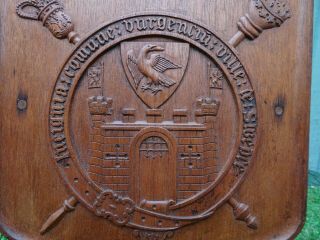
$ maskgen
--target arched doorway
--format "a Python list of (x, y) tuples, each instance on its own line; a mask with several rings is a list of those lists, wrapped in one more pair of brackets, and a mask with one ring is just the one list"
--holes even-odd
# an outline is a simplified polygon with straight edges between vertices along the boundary
[(153, 127), (151, 128), (147, 128), (138, 133), (131, 145), (130, 157), (132, 164), (132, 182), (131, 197), (139, 204), (145, 201), (161, 202), (173, 200), (176, 201), (176, 160), (177, 156), (176, 144), (174, 138), (169, 131), (163, 128), (157, 128)]

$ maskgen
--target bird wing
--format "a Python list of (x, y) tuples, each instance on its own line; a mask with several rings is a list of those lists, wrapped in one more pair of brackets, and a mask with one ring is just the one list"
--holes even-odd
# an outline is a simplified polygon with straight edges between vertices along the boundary
[(163, 74), (162, 73), (160, 77), (159, 75), (159, 84), (167, 88), (168, 88), (174, 85), (175, 83), (176, 85), (176, 82), (167, 76)]
[(136, 58), (134, 56), (133, 50), (130, 50), (128, 53), (128, 55), (127, 64), (130, 72), (134, 80), (135, 86), (137, 88), (138, 88), (141, 81), (144, 77), (144, 75), (140, 72), (138, 68), (138, 64)]
[(174, 63), (168, 59), (160, 55), (155, 55), (151, 57), (153, 58), (152, 59), (151, 66), (157, 71), (163, 73), (168, 70), (171, 69), (175, 69), (182, 68), (181, 66)]

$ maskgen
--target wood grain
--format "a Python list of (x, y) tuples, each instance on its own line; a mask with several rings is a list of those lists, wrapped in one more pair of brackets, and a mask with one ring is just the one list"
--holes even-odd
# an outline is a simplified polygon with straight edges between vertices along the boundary
[[(71, 18), (75, 31), (81, 35), (83, 43), (74, 32), (69, 38), (76, 46), (71, 45), (68, 41), (55, 38), (41, 22), (22, 19), (16, 13), (17, 2), (5, 0), (0, 2), (0, 98), (3, 103), (0, 109), (1, 136), (0, 141), (0, 229), (13, 239), (153, 239), (264, 239), (292, 239), (301, 230), (305, 215), (310, 92), (312, 1), (290, 0), (291, 17), (278, 28), (265, 29), (255, 41), (244, 39), (237, 26), (239, 19), (249, 11), (249, 0), (208, 1), (150, 0), (91, 0), (66, 0), (64, 10)], [(226, 173), (223, 169), (231, 165), (231, 155), (237, 149), (241, 131), (241, 101), (237, 100), (235, 83), (230, 83), (226, 68), (220, 66), (219, 61), (206, 52), (205, 47), (190, 40), (179, 38), (173, 33), (167, 35), (143, 34), (128, 38), (94, 56), (79, 78), (77, 86), (73, 86), (73, 94), (67, 118), (68, 144), (73, 148), (70, 162), (56, 161), (52, 145), (49, 108), (52, 108), (52, 93), (69, 56), (105, 23), (134, 14), (139, 18), (141, 12), (154, 12), (179, 19), (192, 19), (191, 24), (207, 25), (225, 44), (229, 41), (238, 49), (231, 48), (239, 57), (249, 76), (255, 95), (258, 119), (257, 138), (251, 165), (236, 191), (219, 182)], [(135, 58), (139, 62), (139, 53), (147, 44), (159, 46), (157, 52), (168, 69), (155, 79), (152, 72), (144, 71), (147, 65), (137, 65), (137, 69), (146, 76), (163, 84), (148, 85), (147, 79), (136, 88), (133, 82), (137, 79), (127, 61), (131, 49)], [(39, 234), (41, 227), (64, 202), (73, 195), (80, 201), (76, 209), (67, 215), (44, 235)], [(174, 231), (135, 231), (123, 225), (134, 222), (146, 226), (170, 227), (172, 217), (187, 217), (186, 226)], [(144, 219), (142, 215), (134, 215), (137, 208), (170, 216), (168, 221), (158, 217)], [(210, 203), (225, 194), (227, 199), (210, 211)], [(106, 214), (105, 209), (110, 206), (122, 211), (120, 216)], [(204, 195), (197, 208), (190, 203), (200, 195)], [(164, 94), (151, 92), (154, 87), (160, 87)], [(90, 189), (85, 183), (88, 178), (93, 182)], [(209, 155), (207, 165), (203, 166), (205, 155)], [(212, 195), (205, 191), (215, 185)], [(254, 230), (247, 228), (246, 223), (234, 219), (245, 220)], [(190, 215), (200, 218), (195, 222)], [(140, 159), (138, 165), (131, 160)], [(169, 85), (171, 79), (177, 86)], [(225, 202), (233, 196), (229, 205)], [(161, 101), (149, 103), (156, 98)], [(146, 58), (155, 53), (150, 51)]]

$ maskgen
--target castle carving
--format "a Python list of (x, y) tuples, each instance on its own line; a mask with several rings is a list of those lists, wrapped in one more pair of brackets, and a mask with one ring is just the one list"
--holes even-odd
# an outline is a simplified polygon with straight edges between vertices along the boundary
[[(164, 119), (164, 113), (162, 109), (148, 109), (145, 113), (145, 120), (136, 119), (136, 110), (129, 108), (121, 109), (119, 113), (114, 111), (112, 99), (102, 96), (93, 96), (88, 99), (88, 103), (91, 120), (90, 146), (89, 177), (98, 185), (103, 188), (108, 188), (123, 196), (133, 197), (134, 179), (130, 174), (135, 165), (140, 161), (139, 156), (151, 161), (155, 159), (168, 159), (171, 169), (174, 173), (173, 186), (174, 191), (168, 198), (175, 201), (181, 201), (190, 197), (204, 189), (215, 180), (220, 169), (217, 169), (218, 153), (216, 118), (219, 110), (220, 103), (210, 98), (200, 98), (195, 100), (196, 108), (194, 112), (187, 109), (175, 109), (172, 113), (172, 119)], [(153, 133), (145, 136), (134, 148), (139, 149), (139, 155), (133, 154), (131, 148), (140, 132), (152, 127)], [(195, 121), (190, 121), (193, 113)], [(115, 118), (120, 115), (121, 119)], [(161, 134), (157, 134), (158, 129)]]

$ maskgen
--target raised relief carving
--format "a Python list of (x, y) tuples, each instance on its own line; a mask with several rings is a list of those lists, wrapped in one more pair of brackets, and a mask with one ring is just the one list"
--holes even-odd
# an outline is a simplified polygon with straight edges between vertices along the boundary
[(158, 211), (162, 208), (161, 205), (166, 205), (166, 202), (175, 202), (177, 192), (176, 189), (176, 162), (172, 161), (176, 155), (177, 150), (175, 138), (169, 131), (159, 127), (147, 127), (140, 130), (134, 138), (130, 147), (130, 155), (131, 159), (136, 159), (132, 165), (132, 170), (138, 174), (131, 176), (132, 189), (131, 187), (131, 196), (139, 205), (148, 207), (150, 202), (154, 202), (154, 211)]
[(89, 68), (88, 73), (88, 87), (89, 89), (96, 88), (102, 88), (104, 75), (104, 66), (102, 62), (100, 65), (101, 66), (96, 66)]
[[(211, 216), (219, 206), (228, 203), (233, 207), (236, 219), (246, 222), (249, 227), (256, 228), (256, 219), (250, 213), (247, 206), (231, 198), (242, 182), (252, 162), (255, 148), (258, 122), (255, 94), (245, 68), (231, 47), (206, 28), (176, 15), (143, 14), (125, 18), (102, 27), (80, 44), (66, 63), (58, 78), (51, 101), (50, 116), (50, 133), (55, 159), (61, 173), (74, 195), (93, 213), (118, 225), (132, 228), (137, 239), (148, 240), (164, 240), (173, 236), (173, 231), (205, 219)], [(239, 32), (230, 42), (235, 46), (245, 38), (255, 36), (264, 29), (280, 25), (289, 16), (279, 1), (251, 0), (250, 14), (240, 20)], [(78, 130), (83, 130), (79, 124), (87, 125), (87, 130), (90, 131), (88, 152), (86, 156), (78, 150), (76, 138), (83, 135)], [(77, 111), (86, 112), (91, 118), (70, 124), (71, 115)], [(121, 57), (124, 71), (112, 68), (112, 61)], [(89, 99), (87, 109), (77, 102), (84, 97)], [(221, 122), (227, 126), (223, 131), (223, 137), (219, 138)], [(190, 72), (204, 81), (200, 84), (190, 76)], [(103, 72), (111, 72), (112, 78), (106, 80)], [(276, 18), (271, 18), (265, 13), (265, 8)], [(87, 81), (88, 85), (83, 89), (81, 81)], [(205, 63), (202, 68), (195, 65), (199, 62)], [(21, 11), (27, 10), (21, 5)]]
[(264, 29), (271, 28), (275, 27), (275, 26), (279, 27), (291, 16), (289, 7), (286, 0), (254, 0), (255, 4), (255, 7), (258, 11), (259, 15), (260, 18), (264, 19), (264, 23), (265, 25)]
[[(96, 32), (76, 50), (64, 67), (52, 98), (50, 117), (51, 121), (50, 129), (55, 155), (60, 156), (55, 142), (63, 141), (63, 146), (66, 153), (62, 170), (73, 184), (72, 190), (79, 194), (86, 206), (94, 206), (94, 213), (119, 225), (133, 228), (139, 230), (139, 237), (148, 239), (161, 238), (168, 232), (207, 218), (214, 213), (215, 208), (228, 200), (224, 198), (241, 182), (252, 160), (252, 155), (245, 155), (243, 149), (247, 148), (253, 152), (255, 145), (256, 131), (250, 133), (241, 127), (239, 133), (228, 133), (232, 140), (236, 134), (243, 136), (242, 140), (232, 147), (220, 145), (218, 123), (224, 115), (231, 111), (240, 110), (239, 119), (230, 119), (237, 125), (237, 121), (248, 124), (255, 130), (257, 125), (254, 94), (250, 81), (242, 64), (230, 48), (206, 29), (201, 26), (173, 16), (142, 15), (115, 22)], [(90, 132), (88, 158), (85, 165), (74, 157), (72, 145), (68, 146), (70, 135), (63, 130), (67, 127), (77, 137), (79, 127), (70, 126), (65, 114), (72, 104), (74, 111), (87, 111), (90, 116), (88, 124)], [(138, 65), (140, 53), (147, 49), (160, 50), (160, 55), (149, 51), (146, 60), (162, 61), (152, 72), (162, 73), (176, 83), (170, 86), (152, 84), (148, 86), (162, 89), (153, 93), (151, 89), (143, 89), (144, 83), (150, 83), (146, 73)], [(165, 37), (158, 43), (156, 38), (151, 41), (136, 39), (136, 33), (145, 31), (144, 36), (155, 37), (152, 29), (157, 32), (162, 31), (182, 42), (177, 42)], [(120, 53), (125, 74), (118, 70), (113, 78), (107, 79), (103, 72), (115, 71), (109, 63), (113, 60)], [(226, 102), (222, 94), (216, 97), (212, 87), (221, 87), (219, 81), (226, 81), (224, 93), (232, 99), (234, 95), (239, 100)], [(207, 62), (210, 57), (209, 76), (205, 65), (202, 72), (194, 64), (190, 64), (189, 51), (193, 51), (192, 62)], [(221, 174), (223, 167), (219, 161), (220, 152), (226, 147), (223, 162), (231, 162), (231, 167)], [(203, 80), (203, 85), (195, 85), (195, 81), (188, 75), (188, 71), (198, 71), (197, 76)], [(88, 110), (76, 102), (88, 93)], [(109, 45), (118, 41), (118, 51), (109, 52)], [(235, 172), (239, 160), (245, 157), (246, 163), (241, 165), (241, 171)], [(194, 97), (187, 96), (188, 87), (193, 89)], [(78, 83), (85, 80), (89, 86), (83, 90), (83, 85)], [(122, 93), (130, 96), (130, 101), (124, 99)], [(80, 167), (85, 174), (76, 173)], [(219, 176), (223, 177), (216, 186)], [(234, 155), (227, 154), (234, 149)], [(140, 71), (140, 76), (135, 71)]]
[(111, 98), (106, 98), (103, 96), (93, 96), (88, 99), (89, 111), (92, 116), (107, 115), (111, 115), (112, 113), (112, 109), (113, 99)]
[(78, 201), (76, 198), (72, 197), (67, 200), (64, 201), (63, 206), (51, 215), (43, 225), (41, 228), (40, 232), (41, 234), (45, 234), (48, 230), (60, 221), (64, 216), (66, 214), (75, 210), (77, 203), (78, 205)]
[(158, 157), (161, 158), (165, 157), (165, 155), (167, 155), (169, 151), (168, 146), (166, 141), (160, 137), (149, 137), (142, 142), (139, 151), (140, 149), (140, 154), (144, 155), (145, 158), (152, 160)]
[(211, 62), (209, 62), (208, 65), (208, 76), (210, 84), (210, 87), (214, 89), (223, 89), (223, 85), (226, 80), (223, 73), (222, 73), (220, 69), (215, 67), (214, 65), (213, 67)]
[(263, 31), (275, 27), (279, 27), (291, 16), (290, 9), (287, 3), (287, 0), (251, 0), (250, 2), (249, 13), (242, 17), (238, 23), (238, 31), (229, 42), (229, 43), (235, 47), (239, 45), (245, 38), (252, 40), (256, 39)]
[(254, 229), (254, 230), (258, 228), (257, 218), (250, 213), (250, 211), (249, 206), (243, 203), (238, 202), (235, 198), (231, 198), (228, 203), (232, 206), (233, 210), (234, 216), (236, 220), (245, 222), (249, 228)]
[[(197, 99), (196, 106), (197, 106), (196, 115), (200, 117), (207, 116), (217, 116), (219, 110), (220, 104), (218, 101), (209, 97), (201, 97)], [(207, 118), (206, 121), (208, 121)]]
[(121, 49), (122, 59), (129, 82), (136, 93), (147, 106), (154, 109), (159, 107), (171, 97), (182, 81), (189, 59), (189, 45), (185, 43), (157, 42), (152, 43), (138, 42), (126, 42), (121, 44)]
[(112, 191), (111, 190), (107, 190), (103, 192), (98, 196), (93, 204), (93, 206), (97, 215), (109, 220), (118, 225), (122, 226), (126, 224), (130, 221), (130, 219), (132, 216), (135, 209), (134, 204), (132, 200), (128, 198), (124, 198), (120, 196), (119, 196)]
[(20, 17), (29, 19), (34, 20), (42, 21), (43, 25), (48, 28), (55, 37), (59, 39), (68, 38), (70, 42), (75, 44), (80, 41), (79, 35), (74, 32), (74, 26), (72, 22), (70, 17), (64, 12), (64, 7), (60, 1), (56, 0), (26, 0), (17, 5), (16, 12)]
[[(181, 66), (176, 64), (171, 61), (166, 57), (159, 54), (152, 53), (154, 52), (163, 52), (165, 49), (159, 46), (151, 44), (146, 44), (139, 52), (137, 58), (136, 58), (133, 50), (129, 50), (127, 63), (131, 74), (134, 80), (135, 87), (137, 88), (141, 87), (142, 91), (149, 91), (156, 96), (158, 92), (163, 91), (163, 88), (169, 88), (177, 82), (164, 74), (168, 70), (182, 68)], [(141, 81), (146, 77), (146, 82), (141, 86), (140, 85)]]
[[(238, 21), (238, 31), (227, 44), (212, 32), (199, 24), (175, 15), (145, 14), (124, 18), (102, 27), (80, 44), (65, 64), (58, 78), (51, 100), (49, 122), (54, 161), (74, 196), (64, 202), (63, 207), (50, 216), (40, 231), (44, 234), (68, 212), (74, 210), (79, 200), (93, 213), (118, 225), (135, 229), (134, 236), (141, 240), (165, 240), (171, 238), (175, 230), (205, 219), (212, 215), (218, 207), (226, 203), (232, 206), (235, 218), (246, 223), (252, 229), (258, 228), (257, 219), (251, 214), (247, 205), (231, 197), (242, 182), (252, 162), (256, 143), (258, 122), (255, 94), (245, 68), (230, 46), (236, 47), (246, 38), (254, 41), (264, 30), (281, 26), (291, 15), (285, 0), (250, 0), (249, 12)], [(80, 39), (69, 16), (65, 14), (63, 4), (57, 0), (25, 0), (17, 5), (16, 12), (20, 17), (39, 21), (58, 39), (68, 38), (70, 43), (77, 44)], [(84, 157), (76, 144), (77, 129), (86, 130), (82, 125), (73, 126), (70, 122), (73, 107), (77, 111), (87, 111), (90, 120), (83, 118), (81, 124), (88, 124), (89, 138), (88, 156)], [(111, 79), (105, 79), (104, 72), (113, 70), (107, 63), (111, 45), (119, 51), (125, 74), (118, 70)], [(234, 126), (237, 131), (224, 130), (222, 141), (219, 135), (222, 123)], [(189, 76), (189, 71), (204, 81), (202, 86), (195, 85)], [(207, 70), (197, 72), (201, 67), (194, 68), (196, 60), (208, 63)], [(87, 108), (77, 102), (80, 95), (88, 103)], [(80, 81), (87, 81), (87, 89), (83, 92)], [(130, 91), (134, 92), (141, 102), (133, 98)], [(225, 142), (229, 132), (229, 138), (238, 140)], [(221, 164), (221, 160), (229, 166)]]

